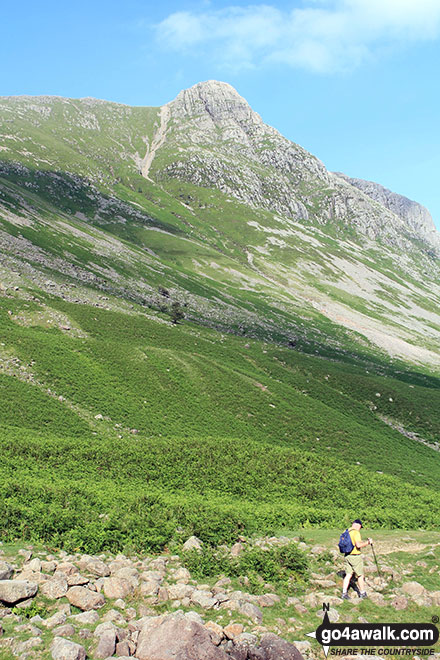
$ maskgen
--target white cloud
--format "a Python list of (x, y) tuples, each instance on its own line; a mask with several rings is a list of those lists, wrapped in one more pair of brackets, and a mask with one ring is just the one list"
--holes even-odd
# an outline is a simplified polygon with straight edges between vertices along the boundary
[(422, 41), (436, 38), (440, 31), (440, 0), (305, 0), (302, 7), (284, 11), (269, 5), (232, 6), (218, 10), (207, 10), (199, 13), (184, 11), (173, 13), (156, 26), (157, 37), (161, 43), (174, 50), (212, 56), (221, 64), (237, 69), (275, 62), (323, 73), (347, 70), (354, 68), (376, 53), (379, 49), (400, 46), (409, 42)]

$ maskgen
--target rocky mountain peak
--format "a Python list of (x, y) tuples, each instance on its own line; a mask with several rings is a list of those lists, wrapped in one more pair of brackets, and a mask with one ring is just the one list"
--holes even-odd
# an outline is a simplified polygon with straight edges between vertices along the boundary
[(248, 120), (257, 119), (261, 122), (261, 118), (253, 111), (245, 99), (239, 95), (237, 91), (228, 83), (211, 80), (199, 83), (188, 89), (181, 91), (172, 104), (175, 115), (190, 118), (195, 118), (208, 114), (213, 121), (216, 122), (228, 119), (234, 119), (239, 122)]

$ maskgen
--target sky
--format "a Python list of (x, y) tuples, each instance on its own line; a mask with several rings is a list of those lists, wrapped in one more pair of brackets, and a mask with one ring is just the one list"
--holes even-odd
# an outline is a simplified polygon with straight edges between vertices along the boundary
[(0, 95), (61, 95), (75, 98), (90, 96), (132, 105), (159, 106), (173, 99), (179, 91), (205, 79), (228, 81), (271, 126), (321, 159), (328, 169), (377, 182), (428, 207), (440, 231), (439, 175), (440, 171), (440, 0), (268, 0), (264, 2), (233, 0), (209, 0), (148, 2), (139, 0), (77, 0), (69, 4), (53, 0), (26, 0), (2, 5), (2, 37), (0, 41)]

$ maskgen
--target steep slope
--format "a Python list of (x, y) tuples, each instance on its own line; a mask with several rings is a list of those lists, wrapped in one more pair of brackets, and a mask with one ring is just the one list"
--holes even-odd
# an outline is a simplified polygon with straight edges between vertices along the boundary
[[(45, 252), (48, 244), (40, 225), (42, 198), (51, 223), (60, 211), (70, 216), (70, 223), (83, 233), (85, 224), (110, 233), (123, 243), (111, 244), (120, 255), (136, 246), (138, 264), (122, 286), (137, 300), (155, 298), (159, 278), (190, 306), (193, 315), (232, 327), (270, 325), (272, 335), (291, 335), (304, 344), (325, 326), (324, 343), (331, 345), (340, 333), (334, 324), (345, 327), (357, 343), (367, 340), (389, 354), (433, 367), (439, 364), (439, 262), (431, 250), (439, 235), (420, 230), (342, 178), (327, 172), (320, 161), (267, 126), (230, 85), (211, 81), (181, 92), (175, 100), (162, 108), (134, 108), (90, 99), (76, 100), (45, 97), (5, 98), (1, 104), (2, 131), (0, 173), (3, 178), (3, 219), (9, 223), (6, 234), (17, 233), (21, 217), (36, 223), (37, 231), (19, 229), (19, 233)], [(51, 248), (69, 271), (73, 254), (54, 241)], [(112, 290), (121, 289), (121, 265), (105, 273)], [(257, 308), (242, 288), (259, 295)], [(214, 297), (206, 292), (211, 286), (222, 291)], [(85, 264), (79, 255), (75, 267), (80, 271)], [(12, 239), (2, 236), (5, 253)], [(145, 270), (142, 264), (153, 259), (155, 266)], [(224, 297), (225, 287), (231, 287), (228, 301)], [(87, 267), (97, 282), (97, 271)], [(188, 286), (188, 277), (199, 283)], [(257, 309), (264, 302), (267, 313)], [(9, 248), (15, 253), (17, 239)]]

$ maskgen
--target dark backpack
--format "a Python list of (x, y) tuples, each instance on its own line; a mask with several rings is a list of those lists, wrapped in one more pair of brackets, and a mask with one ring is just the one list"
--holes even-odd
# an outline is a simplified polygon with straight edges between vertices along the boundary
[(341, 535), (339, 541), (338, 546), (341, 553), (346, 554), (350, 554), (355, 547), (351, 539), (348, 529), (346, 529)]

